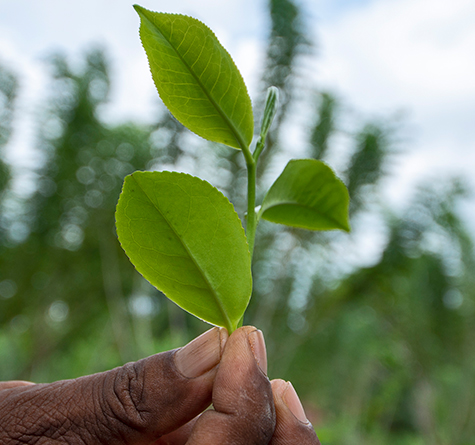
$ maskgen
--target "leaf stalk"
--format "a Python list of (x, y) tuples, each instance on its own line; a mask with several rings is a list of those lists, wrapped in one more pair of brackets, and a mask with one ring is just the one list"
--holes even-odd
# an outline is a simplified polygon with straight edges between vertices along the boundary
[(251, 262), (252, 260), (253, 253), (257, 224), (257, 218), (255, 210), (256, 194), (256, 163), (252, 162), (247, 164), (248, 176), (248, 204), (247, 217), (246, 232), (251, 258)]
[(249, 251), (252, 259), (255, 237), (257, 223), (256, 225), (257, 218), (255, 210), (256, 194), (256, 161), (251, 152), (249, 147), (242, 143), (241, 147), (246, 163), (248, 175), (247, 205), (247, 207), (246, 235), (249, 247)]

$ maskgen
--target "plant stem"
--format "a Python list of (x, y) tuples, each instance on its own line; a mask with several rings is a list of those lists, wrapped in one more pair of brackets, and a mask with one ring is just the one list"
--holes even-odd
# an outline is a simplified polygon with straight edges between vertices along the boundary
[(247, 214), (246, 233), (251, 259), (252, 260), (255, 237), (257, 222), (255, 209), (256, 195), (256, 162), (248, 147), (242, 147), (242, 149), (246, 162), (248, 174)]
[(254, 162), (252, 165), (248, 164), (247, 166), (248, 170), (248, 205), (246, 231), (251, 259), (252, 260), (255, 237), (257, 221), (255, 210), (256, 190), (256, 165)]
[(258, 159), (265, 145), (266, 137), (271, 125), (277, 109), (278, 99), (278, 89), (273, 86), (268, 88), (264, 113), (261, 125), (261, 132), (253, 154), (237, 132), (236, 136), (246, 161), (248, 173), (248, 192), (247, 213), (246, 234), (252, 262), (252, 260), (257, 224), (257, 216), (255, 211), (256, 197), (256, 172)]
[(254, 150), (253, 157), (256, 164), (257, 162), (257, 161), (265, 145), (265, 139), (261, 136), (260, 136), (257, 142), (255, 152)]

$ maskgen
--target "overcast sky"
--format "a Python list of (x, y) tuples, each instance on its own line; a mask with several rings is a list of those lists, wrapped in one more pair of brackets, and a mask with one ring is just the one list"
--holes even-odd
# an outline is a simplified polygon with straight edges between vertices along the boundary
[[(332, 90), (343, 99), (347, 107), (367, 117), (386, 116), (401, 110), (405, 112), (409, 138), (405, 144), (407, 152), (398, 167), (407, 184), (414, 183), (420, 175), (437, 179), (450, 174), (463, 174), (475, 184), (475, 0), (300, 0), (305, 7), (309, 28), (318, 44), (318, 56), (314, 62), (314, 84)], [(82, 0), (78, 2), (59, 0), (0, 0), (0, 61), (11, 67), (19, 74), (22, 85), (20, 104), (21, 115), (27, 116), (44, 97), (47, 78), (42, 59), (56, 49), (77, 58), (94, 42), (106, 46), (112, 62), (113, 77), (112, 106), (108, 108), (107, 118), (112, 120), (137, 119), (151, 119), (156, 95), (149, 74), (146, 60), (137, 35), (138, 19), (131, 2), (124, 0)], [(260, 64), (268, 23), (264, 12), (265, 2), (260, 0), (141, 0), (139, 4), (152, 10), (183, 13), (195, 16), (211, 27), (234, 58), (252, 92)], [(28, 164), (24, 154), (34, 133), (27, 118), (20, 125), (10, 148), (10, 159)], [(473, 207), (466, 212), (475, 213)]]

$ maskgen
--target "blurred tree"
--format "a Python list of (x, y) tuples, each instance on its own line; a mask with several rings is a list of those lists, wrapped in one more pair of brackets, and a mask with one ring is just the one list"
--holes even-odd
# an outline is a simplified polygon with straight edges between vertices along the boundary
[[(9, 70), (0, 64), (0, 206), (12, 175), (11, 174), (9, 165), (5, 163), (3, 150), (9, 139), (12, 131), (12, 126), (14, 106), (14, 102), (16, 95), (18, 86), (16, 78)], [(3, 225), (0, 223), (0, 236), (2, 236)]]
[(263, 75), (263, 85), (265, 89), (270, 85), (276, 86), (280, 92), (280, 115), (282, 120), (285, 115), (288, 104), (290, 104), (296, 91), (294, 87), (295, 76), (298, 75), (298, 62), (299, 56), (307, 50), (310, 45), (310, 43), (305, 36), (304, 22), (302, 18), (300, 9), (293, 0), (269, 0), (268, 5), (271, 22), (271, 28), (267, 47), (266, 64)]
[[(15, 288), (15, 298), (1, 298), (0, 323), (13, 341), (8, 347), (1, 349), (1, 378), (24, 378), (36, 380), (49, 380), (64, 376), (78, 375), (134, 359), (155, 350), (150, 344), (145, 345), (133, 335), (134, 315), (151, 317), (155, 309), (158, 293), (142, 282), (132, 268), (117, 242), (114, 230), (114, 211), (124, 176), (138, 169), (146, 169), (151, 162), (175, 161), (182, 152), (176, 142), (182, 131), (167, 114), (157, 126), (148, 127), (131, 124), (107, 126), (99, 120), (99, 108), (106, 102), (109, 88), (109, 77), (103, 52), (95, 50), (88, 53), (84, 70), (73, 72), (62, 55), (54, 57), (51, 62), (54, 78), (52, 103), (44, 113), (38, 149), (44, 161), (37, 171), (37, 191), (22, 204), (26, 210), (22, 222), (28, 229), (29, 235), (24, 242), (16, 242), (15, 227), (10, 226), (0, 256), (3, 285)], [(67, 357), (75, 350), (87, 362), (75, 361), (73, 369), (64, 366), (61, 356)]]
[[(475, 287), (473, 242), (456, 210), (465, 193), (459, 181), (422, 185), (403, 215), (394, 215), (381, 197), (381, 185), (388, 179), (396, 138), (392, 123), (363, 123), (359, 128), (344, 128), (343, 107), (329, 92), (311, 90), (305, 72), (305, 57), (311, 49), (302, 8), (293, 0), (268, 0), (270, 26), (262, 94), (268, 85), (277, 85), (281, 89), (282, 107), (259, 173), (262, 183), (276, 176), (282, 157), (291, 158), (296, 147), (287, 147), (284, 130), (295, 123), (289, 110), (315, 107), (310, 127), (300, 142), (299, 154), (327, 161), (340, 156), (335, 139), (344, 135), (348, 141), (347, 160), (339, 163), (351, 196), (352, 234), (312, 233), (261, 222), (256, 244), (254, 294), (245, 319), (265, 331), (269, 357), (269, 376), (292, 379), (324, 444), (471, 444), (475, 435)], [(171, 169), (188, 171), (212, 182), (231, 199), (244, 219), (246, 173), (240, 152), (197, 139), (160, 108), (155, 124), (147, 126), (134, 124), (106, 125), (99, 116), (106, 105), (110, 83), (106, 59), (102, 51), (89, 51), (82, 70), (73, 70), (62, 55), (52, 58), (53, 80), (51, 102), (43, 114), (38, 148), (43, 161), (36, 171), (36, 192), (22, 200), (9, 196), (0, 219), (0, 379), (20, 378), (47, 381), (99, 371), (160, 350), (178, 346), (204, 329), (205, 325), (177, 308), (136, 274), (119, 246), (114, 231), (114, 210), (124, 176), (137, 169)], [(0, 153), (10, 134), (16, 83), (14, 75), (0, 68)], [(9, 174), (1, 174), (0, 191), (7, 190)], [(380, 234), (379, 246), (366, 234), (370, 232)], [(366, 250), (379, 251), (371, 260), (367, 260)]]
[(267, 3), (270, 20), (270, 30), (267, 43), (265, 63), (261, 79), (262, 91), (256, 103), (256, 118), (260, 117), (264, 105), (265, 91), (269, 86), (276, 86), (279, 90), (279, 108), (273, 124), (274, 131), (268, 134), (266, 142), (266, 148), (261, 155), (258, 167), (258, 177), (264, 175), (269, 166), (270, 160), (280, 148), (277, 142), (280, 131), (284, 128), (283, 124), (286, 120), (290, 105), (300, 99), (302, 94), (301, 88), (305, 81), (302, 77), (303, 56), (311, 53), (312, 44), (306, 37), (307, 33), (306, 24), (302, 17), (301, 8), (292, 0), (268, 0)]
[(331, 135), (335, 132), (335, 110), (337, 107), (337, 103), (334, 97), (327, 92), (323, 92), (319, 97), (320, 101), (319, 101), (316, 115), (318, 116), (313, 128), (310, 138), (310, 142), (312, 149), (311, 156), (316, 159), (323, 160), (328, 150)]
[[(288, 378), (298, 378), (309, 393), (315, 387), (315, 399), (330, 409), (325, 413), (335, 419), (333, 443), (372, 443), (368, 436), (383, 431), (391, 434), (391, 444), (411, 434), (411, 441), (400, 443), (417, 443), (415, 436), (421, 437), (424, 443), (467, 443), (474, 434), (473, 423), (469, 424), (475, 400), (472, 392), (469, 396), (462, 388), (471, 388), (473, 379), (474, 333), (473, 292), (473, 246), (460, 224), (455, 212), (458, 193), (450, 188), (444, 192), (422, 191), (403, 218), (388, 218), (390, 236), (380, 258), (372, 268), (358, 268), (333, 289), (326, 285), (322, 276), (314, 278), (306, 316), (307, 326), (300, 343), (286, 344), (290, 352)], [(376, 435), (373, 443), (383, 440)]]

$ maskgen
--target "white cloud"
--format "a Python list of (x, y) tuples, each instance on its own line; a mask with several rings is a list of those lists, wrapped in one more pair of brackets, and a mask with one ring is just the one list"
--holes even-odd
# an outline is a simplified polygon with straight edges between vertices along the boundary
[(379, 106), (385, 103), (404, 105), (423, 100), (429, 106), (440, 101), (475, 95), (475, 64), (473, 56), (475, 45), (475, 2), (468, 0), (384, 0), (372, 3), (350, 13), (331, 23), (323, 23), (319, 29), (322, 51), (321, 78), (336, 84), (350, 93), (358, 102), (367, 103), (371, 106)]
[[(357, 8), (353, 8), (329, 21), (321, 20), (317, 32), (321, 57), (316, 62), (317, 80), (321, 86), (325, 86), (337, 92), (356, 109), (372, 115), (403, 109), (407, 111), (412, 129), (416, 129), (407, 144), (412, 149), (399, 164), (399, 179), (412, 184), (422, 176), (439, 180), (444, 176), (462, 174), (472, 181), (475, 164), (475, 1), (467, 0), (380, 0), (364, 4)], [(393, 199), (403, 194), (401, 189), (393, 193)]]
[(4, 64), (6, 68), (12, 71), (17, 77), (19, 87), (16, 98), (15, 117), (15, 128), (9, 146), (9, 150), (5, 153), (7, 162), (13, 163), (22, 169), (29, 169), (33, 167), (37, 164), (38, 160), (32, 147), (36, 138), (35, 134), (37, 118), (38, 108), (46, 98), (45, 91), (45, 87), (47, 75), (44, 69), (34, 60), (22, 53), (14, 41), (0, 37), (0, 63)]
[[(2, 2), (2, 13), (0, 17), (0, 57), (6, 53), (6, 43), (15, 50), (9, 52), (14, 65), (17, 59), (29, 60), (30, 65), (40, 65), (39, 59), (55, 50), (64, 51), (69, 57), (73, 56), (77, 60), (84, 50), (95, 43), (103, 44), (107, 49), (113, 62), (112, 66), (114, 79), (117, 83), (114, 92), (114, 101), (118, 106), (111, 115), (118, 117), (123, 113), (125, 118), (134, 117), (146, 117), (151, 109), (149, 96), (155, 94), (148, 70), (148, 65), (138, 37), (139, 18), (131, 6), (134, 2), (127, 0), (83, 0), (78, 3), (65, 2), (61, 0), (44, 0), (40, 2), (32, 2), (28, 0), (17, 0), (13, 2)], [(243, 44), (249, 48), (250, 36), (258, 35), (262, 17), (260, 6), (251, 0), (223, 2), (219, 0), (203, 0), (198, 3), (193, 0), (171, 0), (158, 2), (154, 0), (136, 0), (143, 6), (152, 10), (187, 14), (192, 15), (205, 22), (233, 55), (241, 50)], [(246, 74), (255, 62), (255, 55), (250, 52), (250, 60), (243, 58)]]

